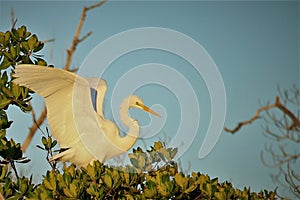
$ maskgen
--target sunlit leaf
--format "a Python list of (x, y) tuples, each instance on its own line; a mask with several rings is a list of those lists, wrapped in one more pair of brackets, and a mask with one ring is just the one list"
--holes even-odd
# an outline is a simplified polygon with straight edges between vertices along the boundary
[(11, 100), (9, 99), (4, 98), (6, 99), (1, 99), (0, 102), (0, 109), (5, 109), (11, 102)]
[(8, 59), (7, 57), (4, 57), (0, 65), (0, 68), (1, 70), (6, 69), (11, 65), (11, 63)]
[(113, 181), (111, 175), (109, 174), (104, 174), (104, 177), (103, 175), (102, 180), (107, 187), (109, 188), (113, 187), (112, 186)]
[[(43, 42), (39, 42), (37, 46), (34, 50), (34, 52), (38, 52), (39, 51), (44, 47), (44, 43)], [(45, 66), (47, 65), (42, 65)]]
[(32, 35), (28, 40), (28, 46), (30, 50), (33, 50), (38, 44), (38, 39), (36, 35)]
[(22, 48), (25, 52), (25, 53), (29, 52), (30, 48), (27, 41), (23, 41), (22, 43), (21, 41), (21, 50)]
[(158, 151), (159, 150), (162, 148), (163, 148), (163, 146), (161, 142), (155, 142), (154, 145), (154, 150)]
[(45, 136), (43, 136), (42, 138), (42, 142), (46, 147), (47, 143), (47, 140)]

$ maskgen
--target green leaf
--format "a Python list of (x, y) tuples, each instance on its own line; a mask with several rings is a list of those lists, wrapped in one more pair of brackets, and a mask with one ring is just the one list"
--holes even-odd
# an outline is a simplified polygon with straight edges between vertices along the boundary
[(22, 25), (24, 26), (21, 26), (21, 27), (17, 29), (18, 35), (21, 37), (19, 38), (24, 38), (24, 37), (26, 33), (26, 26)]
[(6, 84), (8, 80), (7, 72), (5, 71), (2, 75), (1, 80), (2, 78), (3, 83)]
[(158, 196), (157, 195), (156, 185), (153, 181), (149, 180), (146, 184), (146, 187), (144, 193), (145, 197), (151, 199), (153, 199)]
[(9, 161), (12, 160), (20, 160), (22, 157), (22, 153), (20, 143), (18, 143), (16, 144), (13, 139), (10, 139), (6, 144), (6, 145), (8, 148), (4, 150), (0, 151), (0, 156)]
[(129, 184), (130, 182), (130, 174), (126, 171), (121, 174), (121, 175), (125, 181), (126, 184)]
[(87, 193), (92, 196), (96, 198), (98, 198), (97, 192), (98, 193), (97, 189), (95, 185), (90, 185), (86, 190)]
[(6, 87), (2, 87), (2, 90), (6, 97), (11, 97), (9, 98), (13, 97), (12, 91), (8, 88)]
[(174, 177), (176, 184), (177, 184), (182, 188), (180, 189), (184, 189), (183, 190), (187, 188), (188, 184), (188, 178), (184, 177), (182, 173), (177, 173), (177, 175), (176, 173)]
[(6, 56), (5, 58), (4, 56), (3, 60), (0, 65), (0, 69), (2, 70), (7, 69), (10, 65), (11, 67), (11, 63)]
[(132, 165), (136, 168), (139, 168), (139, 163), (137, 159), (135, 158), (130, 158), (130, 161)]
[(22, 48), (25, 52), (26, 55), (30, 50), (29, 45), (27, 41), (23, 41), (22, 43), (21, 41), (21, 50)]
[(25, 36), (24, 34), (24, 38), (28, 38), (31, 34), (31, 32), (26, 31)]
[(69, 167), (64, 168), (64, 172), (69, 174), (73, 179), (75, 175), (75, 166), (74, 165), (70, 165)]
[(54, 148), (56, 146), (57, 142), (58, 141), (54, 140), (51, 145), (51, 148)]
[(159, 184), (157, 187), (158, 192), (163, 196), (165, 197), (169, 195), (169, 193), (167, 189), (167, 186), (163, 184)]
[(46, 150), (50, 150), (52, 145), (52, 139), (49, 135), (47, 141), (47, 147), (48, 149)]
[(43, 59), (38, 59), (38, 62), (35, 64), (42, 66), (47, 66), (46, 60), (45, 62)]
[(64, 188), (63, 191), (66, 196), (71, 198), (75, 198), (77, 197), (77, 193), (75, 184), (73, 183), (71, 183), (69, 187), (70, 188)]
[(5, 38), (5, 43), (8, 44), (10, 40), (11, 36), (11, 32), (9, 31), (7, 31), (4, 36)]
[(37, 145), (35, 146), (42, 150), (46, 150), (44, 148), (39, 145)]
[(13, 121), (8, 121), (7, 115), (5, 111), (4, 110), (0, 110), (0, 129), (5, 129), (9, 128), (12, 122)]
[(143, 154), (139, 154), (141, 155), (138, 155), (138, 166), (141, 170), (145, 165), (146, 161), (145, 160), (145, 156), (144, 158)]
[(8, 165), (4, 165), (0, 167), (1, 169), (0, 181), (1, 180), (3, 180), (7, 174), (8, 170)]
[(18, 42), (16, 45), (15, 43), (15, 47), (14, 47), (16, 51), (16, 59), (19, 55), (21, 50), (20, 51), (20, 46)]
[(4, 56), (9, 60), (7, 61), (13, 62), (14, 60), (14, 59), (11, 54), (5, 51), (2, 52)]
[(154, 145), (154, 150), (158, 151), (159, 150), (163, 148), (163, 146), (161, 142), (159, 141), (157, 142), (155, 142)]
[(44, 186), (48, 189), (54, 191), (56, 190), (56, 183), (55, 172), (53, 171), (48, 172), (50, 171), (48, 171), (46, 176), (43, 181)]
[[(38, 52), (39, 51), (44, 47), (44, 43), (39, 41), (37, 46), (34, 50), (34, 52)], [(46, 65), (45, 64), (45, 66), (46, 66)]]
[(209, 183), (205, 184), (204, 183), (203, 189), (206, 194), (210, 197), (211, 197), (213, 192), (212, 187), (213, 186)]
[(21, 93), (22, 99), (23, 99), (27, 98), (29, 94), (29, 88), (25, 87), (22, 87), (18, 86), (23, 89), (21, 89)]
[(25, 194), (25, 193), (27, 190), (30, 184), (27, 178), (19, 178), (17, 181), (18, 190), (20, 191), (22, 195)]
[(14, 98), (18, 99), (19, 98), (21, 94), (21, 90), (20, 86), (16, 85), (17, 84), (12, 84), (11, 86), (13, 97), (14, 95)]
[(23, 163), (23, 164), (27, 163), (31, 161), (30, 159), (26, 159), (22, 158), (24, 160), (20, 160), (19, 162), (19, 160), (15, 162), (19, 163)]
[(5, 35), (3, 32), (0, 32), (0, 46), (6, 46)]
[(10, 48), (10, 53), (13, 60), (17, 57), (17, 52), (13, 45), (11, 44), (10, 43), (10, 47), (9, 50)]
[(6, 199), (7, 200), (18, 200), (22, 197), (18, 195), (14, 196), (12, 196)]
[(47, 145), (47, 141), (46, 137), (43, 136), (42, 138), (42, 142), (45, 147)]
[(178, 148), (175, 148), (171, 149), (173, 148), (168, 148), (168, 149), (171, 159), (173, 159), (176, 155), (178, 151)]
[(185, 190), (185, 193), (189, 193), (195, 190), (198, 186), (198, 182), (196, 182), (192, 184)]
[(1, 99), (0, 102), (0, 109), (6, 109), (7, 107), (11, 102), (11, 100), (9, 99), (3, 98), (5, 99)]
[(215, 192), (214, 196), (219, 200), (222, 200), (227, 199), (226, 194), (223, 190), (222, 192)]
[(29, 39), (28, 42), (28, 46), (30, 50), (33, 50), (38, 44), (38, 39), (36, 35), (32, 35)]
[(12, 36), (11, 34), (12, 38), (16, 41), (19, 41), (20, 37), (17, 30), (14, 28), (12, 28), (11, 30)]
[(54, 189), (55, 191), (55, 186), (51, 184), (51, 182), (47, 180), (44, 179), (43, 183), (46, 188), (53, 191)]
[(97, 174), (96, 170), (93, 165), (90, 165), (90, 163), (87, 167), (87, 173), (91, 178), (95, 180), (97, 178), (96, 175)]
[(113, 184), (112, 179), (110, 174), (104, 174), (104, 177), (103, 175), (102, 180), (107, 187), (110, 188), (112, 187), (112, 182)]

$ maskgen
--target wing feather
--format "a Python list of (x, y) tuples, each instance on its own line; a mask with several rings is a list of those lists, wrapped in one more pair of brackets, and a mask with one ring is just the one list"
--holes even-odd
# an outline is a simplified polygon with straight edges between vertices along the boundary
[(44, 97), (47, 109), (47, 115), (51, 131), (60, 144), (61, 148), (66, 148), (67, 150), (53, 157), (51, 160), (60, 159), (74, 163), (76, 165), (84, 166), (96, 159), (102, 162), (111, 157), (123, 153), (123, 150), (113, 145), (117, 142), (111, 140), (107, 136), (111, 137), (118, 137), (118, 130), (115, 124), (103, 118), (102, 107), (99, 107), (99, 111), (102, 115), (96, 113), (92, 104), (91, 91), (91, 87), (96, 88), (99, 94), (98, 98), (102, 103), (106, 90), (106, 84), (104, 80), (103, 85), (97, 86), (94, 84), (95, 80), (87, 80), (73, 73), (61, 69), (32, 65), (18, 65), (15, 70), (14, 79), (14, 83), (27, 87)]
[(34, 91), (45, 99), (47, 110), (47, 115), (51, 130), (55, 138), (59, 141), (62, 148), (69, 148), (72, 143), (76, 140), (79, 134), (77, 130), (73, 115), (73, 93), (76, 86), (76, 92), (80, 93), (81, 101), (83, 101), (83, 106), (86, 112), (89, 111), (85, 109), (92, 109), (92, 102), (90, 93), (89, 84), (86, 80), (75, 74), (61, 69), (45, 67), (33, 65), (20, 65), (16, 67), (14, 77), (17, 77), (13, 82), (20, 85), (25, 86)]

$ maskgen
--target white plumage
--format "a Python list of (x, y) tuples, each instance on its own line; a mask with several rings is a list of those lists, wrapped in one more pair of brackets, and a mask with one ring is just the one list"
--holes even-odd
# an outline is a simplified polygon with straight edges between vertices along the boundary
[[(51, 160), (60, 159), (64, 161), (68, 161), (76, 165), (85, 167), (94, 160), (99, 160), (103, 162), (108, 159), (124, 153), (132, 147), (138, 138), (139, 132), (139, 125), (137, 121), (131, 118), (128, 113), (128, 108), (133, 107), (138, 108), (159, 116), (159, 115), (145, 106), (140, 98), (134, 95), (127, 97), (122, 103), (120, 107), (120, 119), (129, 129), (129, 133), (124, 137), (120, 137), (118, 128), (114, 123), (104, 118), (102, 107), (103, 101), (107, 88), (106, 82), (102, 79), (94, 78), (85, 79), (73, 73), (60, 69), (34, 65), (29, 65), (19, 65), (16, 67), (13, 82), (29, 88), (41, 96), (44, 97), (47, 109), (47, 118), (53, 135), (59, 142), (61, 148), (68, 149), (51, 158)], [(97, 91), (96, 111), (93, 106), (91, 95), (91, 87)]]

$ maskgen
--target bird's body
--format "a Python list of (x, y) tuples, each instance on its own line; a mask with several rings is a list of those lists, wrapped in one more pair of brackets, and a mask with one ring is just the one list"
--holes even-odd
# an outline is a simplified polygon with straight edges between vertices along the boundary
[[(85, 167), (94, 160), (100, 160), (101, 162), (126, 152), (135, 144), (139, 134), (139, 125), (137, 121), (131, 118), (128, 113), (128, 109), (131, 107), (139, 108), (156, 115), (159, 115), (143, 105), (142, 99), (134, 95), (130, 96), (125, 99), (120, 107), (120, 119), (129, 129), (129, 133), (124, 137), (120, 137), (118, 127), (111, 121), (104, 118), (102, 107), (103, 101), (107, 87), (104, 80), (96, 78), (85, 79), (73, 73), (61, 69), (32, 65), (20, 65), (16, 67), (13, 82), (20, 85), (25, 86), (44, 97), (47, 109), (47, 117), (53, 136), (59, 141), (61, 149), (66, 149), (66, 150), (52, 157), (51, 160), (59, 159), (64, 161), (68, 161), (76, 165)], [(93, 106), (91, 95), (91, 88), (97, 91), (96, 106)]]

